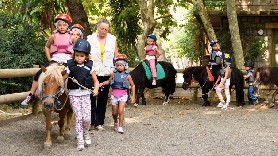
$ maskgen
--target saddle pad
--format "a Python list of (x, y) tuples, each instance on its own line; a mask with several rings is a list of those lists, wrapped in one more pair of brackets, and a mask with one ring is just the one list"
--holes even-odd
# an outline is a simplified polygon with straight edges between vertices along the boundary
[[(165, 78), (165, 72), (162, 66), (158, 63), (156, 65), (157, 72), (157, 76), (156, 80), (159, 80)], [(148, 79), (151, 79), (152, 77), (151, 71), (149, 66), (143, 61), (141, 62), (145, 70), (145, 73)]]
[(214, 78), (211, 72), (207, 66), (206, 67), (206, 68), (208, 76), (209, 81), (214, 82)]

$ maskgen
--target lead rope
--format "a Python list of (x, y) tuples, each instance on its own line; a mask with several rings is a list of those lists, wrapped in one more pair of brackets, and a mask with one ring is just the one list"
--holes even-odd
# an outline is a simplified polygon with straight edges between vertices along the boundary
[(69, 78), (75, 83), (82, 88), (89, 91), (92, 95), (93, 94), (95, 93), (91, 90), (93, 89), (90, 89), (82, 85), (73, 77), (67, 77)]

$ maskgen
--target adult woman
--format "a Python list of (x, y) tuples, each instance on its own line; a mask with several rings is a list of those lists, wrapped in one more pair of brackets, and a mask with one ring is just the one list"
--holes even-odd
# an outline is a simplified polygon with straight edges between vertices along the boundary
[(109, 29), (110, 25), (109, 21), (106, 19), (102, 19), (98, 22), (97, 27), (97, 32), (92, 34), (87, 37), (87, 39), (91, 46), (91, 58), (94, 62), (93, 65), (96, 70), (97, 77), (100, 84), (100, 88), (99, 93), (96, 101), (96, 97), (91, 96), (92, 111), (91, 116), (91, 125), (96, 127), (99, 130), (104, 130), (103, 126), (104, 124), (105, 115), (108, 96), (110, 85), (108, 80), (114, 68), (113, 62), (114, 58), (118, 55), (118, 49), (117, 45), (116, 38), (115, 36), (109, 33)]

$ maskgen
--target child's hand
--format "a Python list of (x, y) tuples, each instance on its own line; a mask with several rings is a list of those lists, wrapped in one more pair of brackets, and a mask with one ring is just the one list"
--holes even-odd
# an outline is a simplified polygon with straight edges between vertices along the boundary
[(223, 84), (221, 83), (216, 87), (221, 88), (223, 88)]
[(98, 90), (94, 89), (93, 92), (93, 96), (97, 96), (98, 94)]

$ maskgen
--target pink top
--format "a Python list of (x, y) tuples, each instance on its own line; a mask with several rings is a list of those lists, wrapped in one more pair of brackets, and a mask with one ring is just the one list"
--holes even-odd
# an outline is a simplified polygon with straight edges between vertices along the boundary
[(145, 48), (146, 55), (155, 56), (156, 56), (156, 51), (154, 50), (158, 47), (154, 44), (150, 45), (147, 45)]
[(67, 32), (63, 34), (59, 33), (56, 29), (53, 33), (55, 37), (53, 44), (51, 44), (51, 48), (50, 48), (51, 53), (69, 53), (69, 54), (73, 53), (72, 45), (71, 41), (70, 37), (71, 39), (71, 34), (68, 32)]
[(116, 89), (112, 89), (112, 95), (116, 97), (120, 97), (124, 95), (127, 95), (127, 89), (118, 89), (114, 88)]

